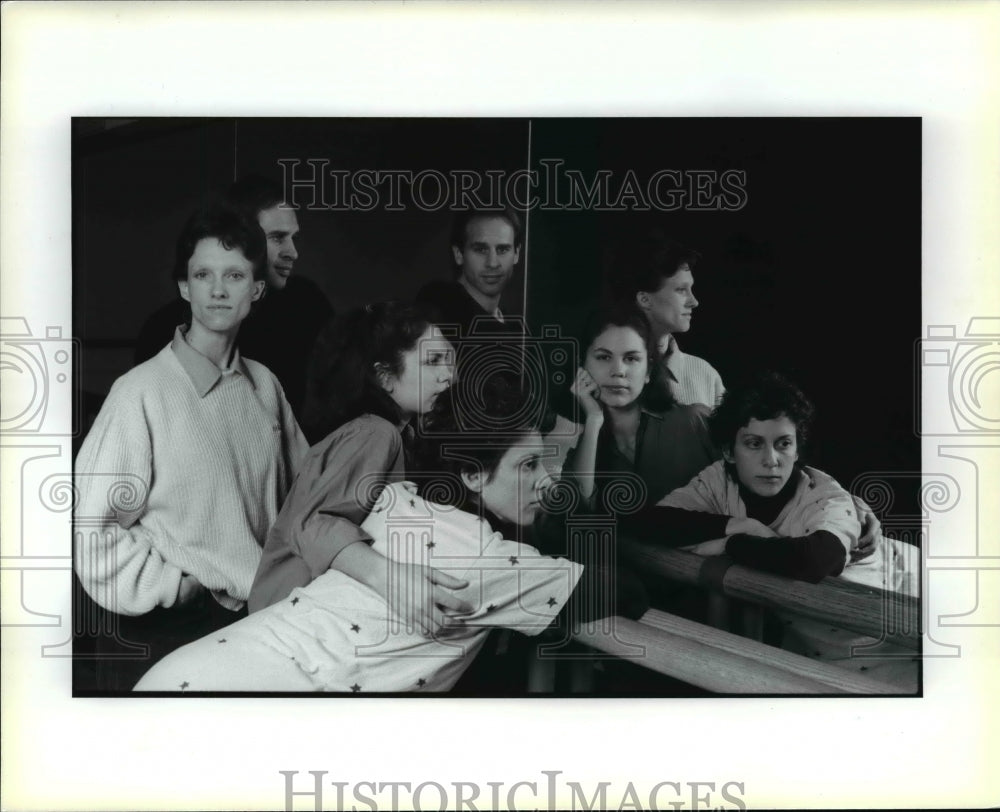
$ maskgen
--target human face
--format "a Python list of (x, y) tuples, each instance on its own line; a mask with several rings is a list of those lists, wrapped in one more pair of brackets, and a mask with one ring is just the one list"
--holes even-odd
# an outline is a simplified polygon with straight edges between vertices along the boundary
[(437, 327), (430, 326), (412, 350), (403, 353), (401, 373), (397, 376), (388, 374), (383, 382), (383, 386), (407, 418), (423, 414), (430, 410), (437, 396), (450, 386), (454, 373), (454, 352), (452, 346)]
[(541, 463), (542, 438), (538, 432), (532, 432), (509, 448), (501, 458), (492, 476), (487, 479), (480, 473), (466, 480), (466, 484), (478, 493), (483, 506), (501, 519), (522, 526), (530, 525), (541, 511), (544, 492), (550, 481), (549, 476)]
[(654, 292), (640, 291), (636, 297), (639, 306), (646, 312), (651, 324), (658, 335), (686, 332), (690, 329), (692, 312), (699, 304), (693, 293), (694, 280), (689, 267), (686, 263), (681, 265), (676, 273), (664, 280), (660, 288)]
[(487, 217), (472, 220), (466, 227), (466, 238), (464, 246), (452, 246), (454, 259), (461, 272), (460, 281), (474, 297), (493, 301), (498, 300), (509, 281), (519, 257), (519, 250), (514, 244), (514, 230), (506, 220), (500, 217)]
[(731, 452), (724, 452), (725, 459), (735, 465), (737, 476), (741, 483), (753, 493), (762, 496), (772, 496), (778, 493), (787, 482), (793, 470), (793, 465), (798, 458), (796, 426), (786, 415), (766, 420), (751, 419), (748, 424), (738, 430)]
[(300, 233), (296, 215), (293, 209), (280, 205), (258, 212), (258, 222), (265, 234), (267, 247), (267, 283), (271, 288), (279, 290), (284, 288), (292, 272), (293, 265), (298, 256), (293, 239)]
[(623, 408), (635, 402), (650, 379), (646, 346), (642, 337), (632, 327), (611, 325), (594, 339), (587, 351), (584, 367), (599, 387), (599, 400), (611, 408)]
[(235, 334), (240, 324), (250, 312), (252, 302), (260, 298), (265, 282), (253, 280), (253, 265), (238, 248), (226, 249), (216, 237), (206, 237), (197, 243), (188, 262), (187, 279), (178, 282), (180, 294), (192, 307), (192, 330), (231, 335)]

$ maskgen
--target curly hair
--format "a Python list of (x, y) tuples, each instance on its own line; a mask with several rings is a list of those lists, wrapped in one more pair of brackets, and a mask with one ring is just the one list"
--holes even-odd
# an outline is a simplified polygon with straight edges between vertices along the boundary
[(491, 479), (502, 457), (519, 440), (534, 431), (545, 433), (551, 430), (555, 416), (538, 403), (535, 396), (516, 374), (505, 371), (474, 379), (460, 378), (445, 392), (440, 395), (429, 413), (425, 416), (419, 435), (416, 452), (419, 463), (418, 468), (427, 473), (420, 478), (421, 491), (434, 485), (434, 474), (454, 479), (464, 473), (481, 472)]
[(670, 391), (651, 327), (647, 319), (635, 302), (623, 301), (603, 307), (591, 313), (585, 322), (579, 337), (579, 347), (581, 351), (581, 363), (585, 363), (586, 358), (595, 340), (610, 327), (626, 327), (635, 331), (643, 341), (647, 354), (648, 372), (650, 379), (643, 389), (638, 399), (640, 405), (653, 411), (665, 411), (676, 405), (676, 401)]
[(378, 415), (397, 424), (402, 418), (399, 408), (379, 382), (379, 370), (397, 376), (403, 372), (403, 354), (414, 349), (431, 324), (428, 313), (420, 306), (394, 302), (384, 302), (358, 308), (330, 320), (320, 331), (309, 361), (306, 396), (303, 409), (302, 428), (310, 442), (316, 442), (348, 421), (367, 413)]
[(764, 372), (754, 376), (726, 391), (708, 419), (711, 438), (718, 448), (732, 450), (738, 430), (748, 425), (752, 418), (763, 421), (785, 416), (795, 425), (797, 444), (801, 450), (807, 440), (814, 415), (814, 406), (798, 387), (776, 372)]

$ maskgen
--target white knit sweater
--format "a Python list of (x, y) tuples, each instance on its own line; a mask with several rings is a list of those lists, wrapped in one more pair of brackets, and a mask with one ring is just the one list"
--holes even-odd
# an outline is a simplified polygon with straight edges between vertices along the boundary
[(74, 556), (75, 569), (89, 595), (107, 610), (128, 615), (141, 615), (158, 606), (171, 607), (178, 598), (182, 574), (192, 574), (225, 607), (238, 610), (247, 598), (267, 533), (288, 491), (307, 446), (276, 378), (262, 364), (235, 356), (229, 370), (221, 371), (178, 337), (171, 345), (115, 382), (77, 457)]
[(663, 359), (664, 366), (669, 386), (674, 397), (678, 403), (686, 405), (701, 403), (713, 408), (717, 405), (725, 390), (721, 377), (717, 371), (704, 359), (682, 352), (673, 336), (670, 336)]

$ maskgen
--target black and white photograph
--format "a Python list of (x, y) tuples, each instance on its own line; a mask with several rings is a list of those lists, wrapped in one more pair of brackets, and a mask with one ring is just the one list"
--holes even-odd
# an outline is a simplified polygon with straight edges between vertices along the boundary
[[(81, 341), (80, 447), (76, 456), (74, 688), (80, 692), (452, 692), (461, 696), (796, 694), (919, 694), (919, 533), (898, 520), (914, 512), (916, 480), (870, 472), (919, 472), (918, 440), (907, 420), (915, 388), (912, 338), (919, 332), (920, 120), (915, 118), (400, 119), (74, 119), (74, 334)], [(696, 650), (676, 663), (667, 653), (678, 635)]]
[(0, 176), (0, 446), (2, 469), (2, 806), (6, 809), (661, 809), (989, 807), (996, 747), (997, 525), (1000, 211), (995, 4), (678, 3), (5, 3)]

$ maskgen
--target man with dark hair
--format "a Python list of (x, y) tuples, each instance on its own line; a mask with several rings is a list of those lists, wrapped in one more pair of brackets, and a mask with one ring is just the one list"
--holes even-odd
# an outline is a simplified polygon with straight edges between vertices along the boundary
[(510, 208), (472, 210), (459, 213), (453, 221), (451, 246), (456, 278), (452, 281), (434, 281), (424, 286), (417, 295), (417, 301), (435, 307), (440, 325), (457, 328), (459, 340), (477, 334), (522, 333), (520, 320), (506, 321), (500, 309), (500, 301), (519, 259), (522, 246), (522, 228), (520, 216)]
[(692, 313), (699, 303), (693, 292), (694, 281), (692, 273), (700, 255), (657, 232), (653, 232), (630, 247), (621, 266), (616, 270), (615, 287), (618, 298), (635, 302), (645, 314), (653, 330), (671, 391), (677, 401), (682, 404), (702, 403), (714, 407), (725, 390), (719, 373), (704, 359), (681, 352), (674, 334), (686, 332), (690, 329)]
[[(277, 182), (258, 175), (247, 175), (234, 182), (227, 192), (227, 201), (258, 224), (264, 233), (267, 249), (266, 287), (265, 294), (242, 326), (239, 336), (239, 346), (242, 354), (263, 364), (273, 372), (280, 382), (296, 416), (300, 418), (305, 389), (306, 364), (318, 331), (334, 312), (319, 287), (310, 280), (291, 275), (298, 255), (294, 242), (299, 230), (295, 209), (284, 203), (282, 187)], [(186, 301), (178, 299), (155, 311), (143, 325), (137, 340), (134, 362), (138, 364), (153, 356), (169, 342), (176, 326), (190, 320), (190, 309)]]

